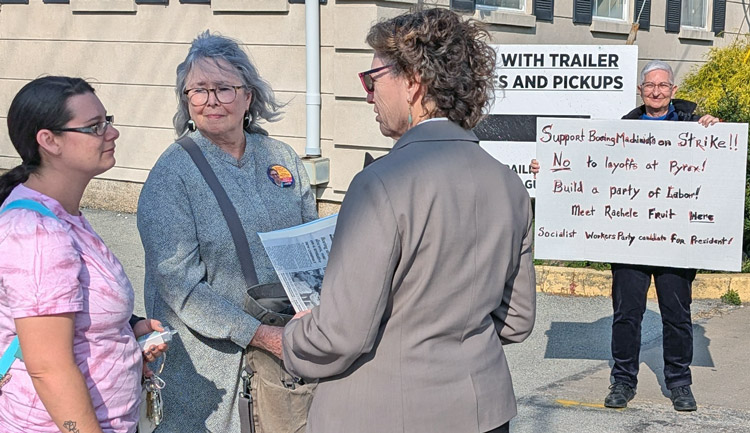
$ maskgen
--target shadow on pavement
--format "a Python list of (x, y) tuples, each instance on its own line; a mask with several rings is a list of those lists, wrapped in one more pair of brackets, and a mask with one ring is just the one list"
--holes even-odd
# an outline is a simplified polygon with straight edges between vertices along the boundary
[[(611, 369), (612, 364), (610, 344), (611, 338), (612, 315), (593, 322), (552, 322), (549, 329), (545, 332), (547, 343), (544, 358), (549, 359), (575, 359), (608, 361)], [(663, 370), (664, 366), (661, 342), (661, 316), (657, 313), (650, 310), (646, 310), (642, 324), (642, 333), (641, 364), (645, 364), (656, 376), (662, 389), (662, 393), (666, 396), (671, 395), (665, 386)], [(707, 367), (714, 367), (714, 363), (709, 350), (710, 339), (706, 337), (704, 326), (693, 323), (693, 341), (694, 349), (692, 366)]]

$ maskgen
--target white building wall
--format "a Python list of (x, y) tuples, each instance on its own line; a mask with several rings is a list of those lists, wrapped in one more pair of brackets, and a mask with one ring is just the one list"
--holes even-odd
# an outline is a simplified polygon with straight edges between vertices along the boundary
[[(8, 169), (20, 162), (7, 136), (6, 117), (11, 98), (27, 81), (45, 74), (80, 76), (90, 80), (121, 131), (115, 168), (102, 175), (98, 186), (94, 184), (88, 202), (98, 206), (133, 211), (139, 188), (159, 155), (175, 139), (171, 121), (177, 104), (174, 91), (175, 67), (184, 59), (192, 39), (205, 28), (241, 40), (263, 77), (270, 82), (280, 100), (288, 103), (282, 121), (264, 125), (271, 135), (291, 145), (302, 155), (305, 145), (305, 75), (304, 4), (290, 4), (285, 0), (213, 0), (211, 4), (183, 4), (173, 0), (167, 5), (137, 4), (132, 0), (71, 0), (69, 4), (46, 4), (39, 0), (30, 0), (28, 4), (0, 4), (0, 169)], [(417, 0), (389, 1), (330, 0), (321, 7), (321, 144), (323, 156), (331, 159), (331, 178), (326, 187), (318, 190), (319, 200), (340, 202), (352, 178), (362, 167), (365, 151), (378, 157), (388, 151), (393, 141), (381, 136), (356, 74), (369, 68), (372, 55), (364, 40), (371, 23), (407, 11)], [(474, 17), (487, 23), (494, 44), (624, 44), (631, 22), (612, 23), (595, 20), (591, 26), (572, 23), (573, 0), (556, 0), (554, 22), (539, 22), (531, 13), (533, 0), (528, 0), (525, 13), (476, 12)], [(702, 63), (709, 48), (724, 46), (749, 30), (741, 1), (728, 0), (725, 35), (716, 37), (709, 31), (674, 34), (664, 32), (665, 0), (653, 0), (650, 30), (638, 32), (639, 65), (656, 58), (672, 62), (678, 80), (692, 68)], [(424, 2), (447, 6), (448, 0)]]

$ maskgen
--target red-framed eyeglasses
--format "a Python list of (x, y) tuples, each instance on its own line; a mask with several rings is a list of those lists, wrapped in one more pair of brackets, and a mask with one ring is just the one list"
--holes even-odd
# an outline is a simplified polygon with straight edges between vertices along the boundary
[(373, 94), (375, 81), (372, 77), (372, 73), (373, 74), (386, 69), (395, 66), (393, 65), (385, 65), (370, 70), (358, 73), (358, 75), (365, 91), (369, 94)]

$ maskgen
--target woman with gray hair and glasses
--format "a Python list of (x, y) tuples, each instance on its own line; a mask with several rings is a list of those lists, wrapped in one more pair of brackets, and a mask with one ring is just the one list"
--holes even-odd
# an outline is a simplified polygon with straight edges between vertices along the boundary
[[(233, 240), (221, 210), (211, 190), (186, 150), (175, 142), (161, 156), (153, 168), (142, 190), (138, 207), (138, 226), (145, 252), (146, 264), (145, 289), (148, 313), (180, 332), (170, 349), (169, 362), (162, 375), (167, 385), (163, 392), (165, 418), (159, 432), (240, 432), (236, 401), (240, 387), (240, 374), (243, 349), (253, 345), (281, 357), (281, 328), (264, 325), (243, 310), (246, 286)], [(178, 136), (190, 136), (207, 160), (236, 210), (248, 241), (259, 283), (272, 283), (279, 280), (256, 234), (297, 225), (317, 218), (316, 206), (306, 173), (298, 156), (290, 146), (269, 137), (259, 121), (277, 121), (279, 106), (273, 92), (236, 41), (205, 31), (193, 41), (186, 59), (177, 67), (176, 92), (180, 103), (173, 123)]]

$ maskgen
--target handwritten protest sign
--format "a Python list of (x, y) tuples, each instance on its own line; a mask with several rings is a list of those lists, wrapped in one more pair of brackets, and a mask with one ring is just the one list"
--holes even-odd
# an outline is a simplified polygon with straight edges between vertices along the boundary
[(497, 55), (495, 99), (488, 115), (474, 130), (480, 140), (481, 146), (497, 159), (508, 165), (521, 177), (531, 196), (534, 196), (534, 180), (528, 169), (529, 160), (534, 159), (536, 122), (536, 117), (553, 116), (606, 119), (618, 119), (635, 107), (638, 51), (637, 46), (609, 45), (493, 45)]
[(706, 128), (695, 122), (620, 120), (588, 120), (539, 118), (537, 125), (537, 154), (541, 167), (537, 182), (535, 237), (535, 257), (543, 259), (585, 260), (736, 271), (740, 270), (743, 227), (744, 193), (748, 124), (719, 124)]

